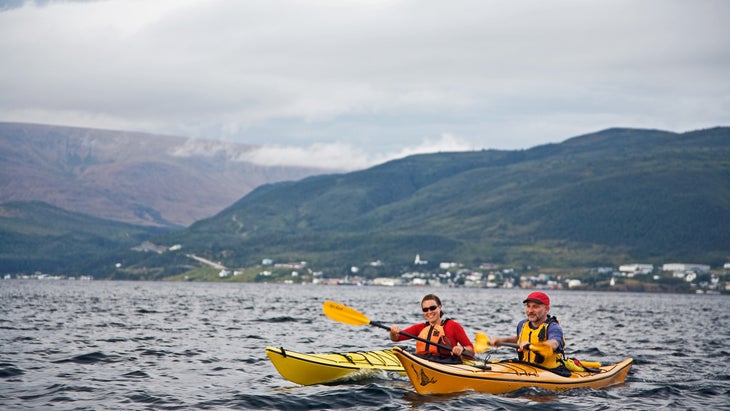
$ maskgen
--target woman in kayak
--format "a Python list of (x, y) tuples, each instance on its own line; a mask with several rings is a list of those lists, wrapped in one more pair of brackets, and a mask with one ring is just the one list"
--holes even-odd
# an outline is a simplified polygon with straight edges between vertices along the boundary
[(524, 300), (526, 317), (517, 324), (516, 335), (509, 337), (495, 337), (490, 340), (490, 344), (497, 347), (504, 343), (514, 343), (519, 344), (518, 353), (519, 360), (541, 366), (561, 375), (570, 375), (570, 371), (566, 369), (562, 360), (565, 344), (563, 331), (556, 318), (548, 314), (550, 309), (550, 298), (544, 292), (533, 292)]
[[(401, 332), (400, 328), (396, 325), (390, 326), (390, 339), (396, 342), (410, 339), (415, 335), (419, 337), (416, 346), (416, 354), (423, 355), (441, 357), (452, 355), (458, 357), (464, 354), (473, 358), (474, 354), (473, 345), (462, 326), (456, 321), (449, 319), (443, 319), (442, 303), (438, 296), (429, 294), (422, 298), (421, 306), (426, 322), (414, 324)], [(437, 346), (437, 345), (451, 347), (449, 351)]]

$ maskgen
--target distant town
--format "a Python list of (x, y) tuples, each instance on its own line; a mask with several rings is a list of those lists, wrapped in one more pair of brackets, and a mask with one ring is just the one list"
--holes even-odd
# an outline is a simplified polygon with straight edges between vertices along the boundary
[[(297, 284), (372, 286), (415, 286), (493, 288), (556, 289), (623, 291), (687, 292), (714, 294), (730, 294), (730, 263), (714, 269), (708, 265), (685, 263), (667, 263), (660, 266), (638, 263), (621, 265), (617, 267), (598, 267), (578, 272), (564, 272), (560, 270), (551, 270), (544, 272), (529, 266), (520, 268), (501, 267), (491, 263), (484, 263), (473, 269), (456, 262), (443, 262), (432, 264), (416, 255), (409, 269), (392, 276), (378, 274), (382, 272), (383, 262), (373, 261), (363, 266), (351, 266), (348, 274), (339, 277), (327, 276), (323, 272), (312, 269), (306, 261), (276, 263), (273, 259), (264, 259), (255, 267), (238, 270), (227, 269), (223, 264), (190, 254), (186, 255), (209, 268), (206, 272), (193, 275), (187, 274), (169, 279), (181, 281), (226, 281)], [(68, 280), (88, 281), (95, 279), (89, 275), (77, 276), (51, 275), (37, 272), (32, 274), (5, 274), (3, 279)], [(180, 251), (179, 244), (165, 249), (149, 244), (145, 244), (139, 248), (155, 252)]]
[[(602, 267), (594, 268), (585, 273), (566, 274), (556, 273), (520, 273), (516, 268), (499, 268), (493, 264), (482, 264), (476, 269), (465, 268), (462, 264), (451, 262), (442, 262), (438, 264), (439, 269), (434, 271), (419, 270), (407, 271), (396, 277), (380, 277), (370, 278), (360, 275), (361, 267), (352, 266), (350, 275), (340, 278), (325, 278), (323, 273), (309, 270), (306, 262), (277, 264), (265, 259), (261, 265), (271, 265), (279, 272), (283, 269), (291, 270), (288, 277), (279, 275), (275, 276), (273, 270), (262, 270), (257, 281), (266, 281), (275, 278), (276, 282), (293, 283), (311, 282), (312, 284), (343, 285), (465, 287), (491, 288), (586, 289), (610, 289), (632, 291), (690, 291), (709, 294), (730, 293), (730, 263), (726, 263), (721, 270), (713, 271), (709, 265), (680, 263), (668, 263), (659, 267), (649, 264), (629, 264), (616, 267)], [(429, 264), (417, 255), (414, 261), (415, 266)], [(238, 274), (222, 270), (218, 276), (225, 277)], [(374, 261), (370, 266), (380, 266), (382, 262)]]

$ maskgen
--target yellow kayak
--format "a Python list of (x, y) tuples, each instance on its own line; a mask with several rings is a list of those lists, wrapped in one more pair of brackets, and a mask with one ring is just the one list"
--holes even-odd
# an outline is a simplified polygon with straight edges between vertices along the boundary
[(528, 387), (536, 387), (549, 390), (560, 391), (576, 388), (590, 388), (597, 389), (623, 383), (631, 367), (633, 361), (630, 357), (618, 363), (599, 367), (597, 372), (573, 372), (570, 377), (563, 377), (545, 369), (518, 362), (488, 362), (484, 364), (446, 364), (434, 362), (418, 357), (398, 347), (393, 347), (392, 351), (402, 364), (416, 391), (420, 394), (447, 394), (468, 391), (496, 394), (505, 393)]
[(297, 384), (306, 385), (330, 383), (340, 380), (365, 378), (383, 372), (395, 372), (405, 375), (404, 370), (401, 364), (391, 350), (368, 351), (339, 353), (315, 353), (307, 354), (270, 346), (266, 348), (266, 353), (277, 371), (286, 379)]

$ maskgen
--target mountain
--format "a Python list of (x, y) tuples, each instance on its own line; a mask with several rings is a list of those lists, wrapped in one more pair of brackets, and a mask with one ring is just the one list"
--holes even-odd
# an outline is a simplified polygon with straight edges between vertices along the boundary
[[(719, 266), (730, 260), (730, 144), (730, 128), (719, 127), (683, 133), (635, 129), (610, 129), (527, 150), (507, 151), (492, 150), (416, 155), (351, 173), (313, 175), (302, 179), (264, 184), (230, 202), (228, 207), (183, 229), (162, 224), (158, 227), (113, 222), (35, 202), (10, 202), (0, 206), (0, 272), (45, 271), (49, 273), (90, 274), (98, 278), (159, 279), (190, 271), (199, 264), (192, 255), (234, 268), (253, 267), (268, 259), (278, 262), (308, 261), (308, 268), (336, 276), (348, 275), (351, 266), (368, 267), (370, 262), (379, 261), (378, 275), (394, 275), (411, 268), (416, 254), (429, 261), (428, 269), (445, 260), (475, 267), (485, 262), (514, 267), (577, 268), (618, 265), (637, 262), (655, 264), (681, 262)], [(56, 150), (61, 160), (47, 167), (83, 183), (90, 178), (85, 171), (105, 161), (128, 166), (126, 159), (110, 160), (95, 153), (71, 162), (69, 153), (81, 150)], [(41, 166), (41, 157), (51, 164), (50, 152), (42, 148), (27, 153), (26, 161)], [(151, 174), (127, 178), (125, 185), (148, 185)], [(76, 203), (95, 202), (97, 197), (72, 197)], [(27, 178), (29, 189), (39, 182)], [(10, 185), (3, 170), (3, 187)], [(38, 176), (46, 176), (52, 171), (40, 170)], [(23, 158), (13, 163), (22, 166)]]
[(112, 255), (119, 250), (128, 250), (155, 235), (162, 233), (164, 229), (158, 227), (140, 226), (101, 219), (78, 213), (71, 212), (39, 202), (10, 202), (0, 205), (0, 268), (2, 273), (32, 273), (37, 271), (56, 274), (69, 273), (84, 275), (99, 274), (98, 269), (95, 265), (87, 265), (89, 261), (97, 261), (102, 256)]
[(0, 122), (0, 203), (16, 201), (39, 201), (68, 210), (119, 222), (166, 227), (186, 226), (198, 220), (214, 215), (261, 184), (298, 179), (324, 172), (319, 169), (296, 167), (262, 166), (245, 161), (246, 154), (255, 149), (255, 146), (207, 140), (129, 132), (30, 124)]
[[(263, 185), (211, 218), (196, 222), (187, 229), (157, 237), (154, 242), (182, 245), (186, 251), (235, 268), (255, 265), (265, 258), (277, 261), (308, 261), (310, 265), (341, 276), (352, 266), (378, 260), (397, 268), (411, 264), (416, 253), (431, 261), (457, 261), (470, 264), (489, 262), (502, 264), (559, 267), (613, 266), (638, 261), (657, 264), (680, 261), (720, 265), (730, 257), (730, 137), (730, 128), (720, 127), (683, 133), (635, 129), (610, 129), (527, 150), (444, 153), (413, 156), (352, 173), (313, 176), (299, 181)], [(153, 264), (141, 260), (139, 264), (147, 267)]]

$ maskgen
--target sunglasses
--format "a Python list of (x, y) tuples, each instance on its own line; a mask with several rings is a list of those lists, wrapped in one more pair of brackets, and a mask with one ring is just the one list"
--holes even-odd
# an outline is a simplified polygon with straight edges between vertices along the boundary
[(433, 305), (429, 307), (423, 307), (422, 310), (424, 313), (429, 311), (433, 311), (437, 309), (438, 307), (437, 305)]

